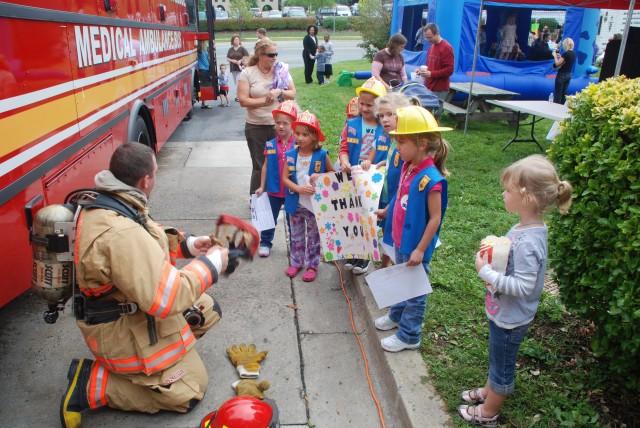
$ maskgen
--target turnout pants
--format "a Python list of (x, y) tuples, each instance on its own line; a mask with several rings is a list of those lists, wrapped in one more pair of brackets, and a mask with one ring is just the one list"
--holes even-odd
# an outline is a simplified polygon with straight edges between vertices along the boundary
[[(208, 377), (206, 369), (195, 348), (191, 348), (183, 357), (170, 367), (151, 375), (146, 375), (142, 373), (131, 374), (110, 371), (97, 360), (93, 365), (90, 379), (87, 386), (87, 396), (91, 408), (106, 406), (116, 409), (149, 413), (155, 413), (161, 410), (166, 410), (185, 413), (195, 406), (204, 396), (208, 383)], [(193, 330), (195, 336), (200, 337), (216, 324), (220, 319), (218, 312), (214, 311), (214, 302), (210, 296), (204, 294), (195, 302), (195, 306), (204, 306), (203, 313), (205, 317), (205, 325)]]

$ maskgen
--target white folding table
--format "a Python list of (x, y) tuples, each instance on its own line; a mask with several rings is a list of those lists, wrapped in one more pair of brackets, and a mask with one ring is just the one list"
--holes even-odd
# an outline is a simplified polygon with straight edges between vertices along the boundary
[[(512, 100), (487, 100), (487, 102), (503, 108), (517, 112), (517, 123), (514, 137), (502, 148), (503, 152), (512, 142), (533, 142), (543, 151), (541, 146), (536, 138), (534, 133), (535, 129), (535, 123), (545, 118), (560, 122), (566, 118), (570, 117), (570, 113), (568, 107), (562, 104), (550, 103), (548, 101)], [(519, 130), (521, 123), (521, 114), (532, 114), (532, 119), (530, 123), (522, 123), (523, 126), (531, 126), (531, 139), (519, 139)]]

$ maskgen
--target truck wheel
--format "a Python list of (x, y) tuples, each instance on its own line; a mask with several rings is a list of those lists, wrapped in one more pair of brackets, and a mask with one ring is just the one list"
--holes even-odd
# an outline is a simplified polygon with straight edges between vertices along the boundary
[(141, 116), (137, 116), (135, 124), (134, 137), (134, 141), (145, 145), (149, 147), (152, 147), (151, 137), (145, 121)]

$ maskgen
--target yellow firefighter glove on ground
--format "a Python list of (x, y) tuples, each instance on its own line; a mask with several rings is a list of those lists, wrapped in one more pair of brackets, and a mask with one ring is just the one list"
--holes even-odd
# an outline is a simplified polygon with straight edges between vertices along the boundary
[(229, 358), (236, 368), (241, 379), (242, 378), (255, 378), (259, 376), (260, 363), (267, 355), (268, 351), (263, 351), (258, 353), (254, 344), (247, 345), (245, 344), (234, 345), (226, 350), (227, 354)]
[(243, 379), (233, 383), (232, 386), (238, 396), (247, 396), (256, 398), (261, 399), (265, 397), (264, 391), (268, 390), (271, 384), (267, 381), (258, 382), (248, 379)]

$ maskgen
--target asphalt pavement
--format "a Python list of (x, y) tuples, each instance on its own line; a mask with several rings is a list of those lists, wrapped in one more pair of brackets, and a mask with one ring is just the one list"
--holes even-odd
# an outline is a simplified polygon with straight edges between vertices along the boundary
[[(198, 427), (202, 417), (235, 395), (230, 385), (239, 378), (224, 350), (234, 344), (254, 343), (259, 350), (270, 351), (261, 366), (259, 380), (267, 380), (272, 384), (266, 395), (278, 403), (282, 427), (382, 427), (381, 414), (387, 427), (438, 427), (450, 425), (449, 416), (430, 383), (427, 369), (417, 350), (391, 354), (380, 349), (379, 340), (390, 332), (376, 332), (372, 321), (386, 312), (377, 308), (362, 277), (352, 277), (348, 271), (341, 272), (338, 265), (322, 263), (315, 282), (305, 284), (299, 276), (293, 280), (284, 275), (288, 260), (285, 230), (280, 220), (271, 256), (242, 264), (235, 273), (215, 284), (207, 292), (220, 302), (223, 313), (221, 322), (197, 342), (196, 347), (208, 370), (209, 388), (202, 402), (188, 414), (162, 413), (151, 415), (104, 409), (83, 412), (83, 426), (126, 427)], [(158, 155), (159, 170), (155, 188), (150, 200), (150, 212), (157, 221), (197, 234), (210, 234), (220, 214), (228, 214), (249, 220), (248, 192), (251, 164), (244, 136), (244, 110), (233, 101), (231, 107), (202, 110), (196, 103), (193, 119), (182, 124)], [(63, 314), (55, 325), (44, 324), (42, 314), (46, 305), (28, 292), (0, 310), (0, 427), (59, 426), (59, 403), (67, 384), (66, 375), (71, 358), (91, 356), (71, 315)], [(380, 404), (378, 409), (371, 390)]]

